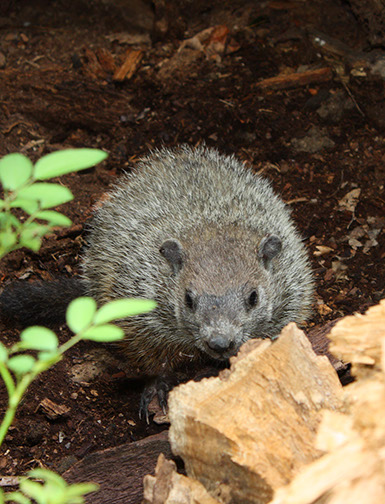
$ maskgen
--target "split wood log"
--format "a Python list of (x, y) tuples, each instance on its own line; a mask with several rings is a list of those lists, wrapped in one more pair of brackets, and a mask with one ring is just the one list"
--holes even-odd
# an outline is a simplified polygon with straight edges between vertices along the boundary
[(67, 470), (63, 475), (67, 482), (74, 483), (91, 481), (99, 484), (100, 488), (98, 492), (90, 494), (84, 498), (87, 503), (98, 504), (137, 504), (141, 502), (143, 494), (143, 477), (150, 472), (152, 472), (160, 453), (165, 453), (168, 458), (172, 456), (167, 437), (167, 431), (160, 434), (154, 435), (133, 443), (129, 443), (90, 454)]
[(158, 460), (155, 470), (155, 476), (147, 475), (144, 479), (144, 497), (143, 504), (221, 504), (210, 495), (202, 484), (195, 480), (187, 477), (176, 472), (176, 466), (174, 462), (170, 460), (166, 460), (163, 454), (160, 454)]
[(348, 362), (352, 362), (352, 373), (358, 378), (363, 378), (377, 372), (383, 372), (383, 351), (382, 346), (384, 342), (385, 334), (385, 300), (382, 300), (379, 304), (368, 309), (365, 315), (355, 314), (356, 315), (346, 317), (336, 324), (329, 334), (329, 338), (331, 341), (330, 350), (336, 357)]
[[(169, 404), (169, 414), (171, 422), (170, 439), (173, 452), (184, 460), (188, 476), (200, 481), (214, 498), (221, 502), (248, 503), (260, 504), (269, 502), (275, 489), (289, 482), (300, 468), (320, 456), (321, 452), (314, 447), (315, 434), (320, 421), (322, 408), (339, 409), (342, 404), (338, 398), (341, 388), (337, 375), (327, 358), (315, 355), (307, 338), (294, 324), (289, 324), (276, 342), (250, 340), (232, 361), (231, 369), (225, 371), (217, 378), (203, 379), (200, 383), (192, 382), (179, 386), (170, 393)], [(253, 349), (246, 353), (245, 346)]]
[(369, 309), (365, 315), (357, 315), (346, 317), (336, 324), (329, 337), (333, 342), (331, 346), (340, 358), (353, 360), (353, 372), (358, 380), (343, 389), (344, 414), (333, 412), (325, 413), (317, 437), (317, 448), (328, 453), (301, 470), (289, 485), (277, 491), (271, 504), (311, 504), (318, 502), (325, 504), (377, 504), (385, 501), (385, 307), (385, 299), (380, 304)]

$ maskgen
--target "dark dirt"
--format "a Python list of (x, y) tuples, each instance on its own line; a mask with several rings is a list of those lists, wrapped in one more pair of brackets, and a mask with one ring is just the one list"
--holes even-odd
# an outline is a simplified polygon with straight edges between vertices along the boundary
[[(225, 152), (237, 154), (252, 169), (263, 173), (287, 202), (309, 248), (317, 281), (317, 298), (310, 328), (357, 311), (361, 313), (384, 297), (385, 217), (384, 79), (349, 56), (328, 54), (312, 43), (309, 29), (315, 29), (348, 45), (354, 54), (370, 54), (367, 34), (351, 13), (348, 3), (333, 0), (301, 2), (254, 2), (250, 1), (170, 2), (164, 10), (160, 1), (79, 1), (19, 0), (0, 7), (0, 155), (19, 151), (37, 160), (42, 154), (67, 147), (98, 147), (110, 153), (103, 165), (60, 179), (74, 192), (75, 200), (60, 209), (74, 221), (71, 228), (57, 231), (46, 239), (38, 255), (24, 249), (8, 255), (0, 266), (3, 285), (20, 278), (29, 280), (76, 275), (86, 235), (84, 228), (93, 206), (119, 175), (152, 147), (182, 143), (197, 144), (203, 141)], [(18, 475), (38, 464), (63, 471), (72, 462), (96, 450), (114, 446), (158, 432), (165, 427), (145, 423), (137, 418), (141, 385), (103, 348), (104, 364), (97, 378), (75, 382), (71, 376), (75, 365), (99, 362), (101, 348), (84, 343), (69, 351), (63, 361), (38, 379), (26, 396), (0, 455), (0, 474)], [(119, 68), (129, 47), (123, 35), (141, 35), (142, 61), (130, 79), (116, 82), (107, 64), (99, 64), (96, 54), (105, 49)], [(265, 78), (329, 66), (333, 72), (331, 80), (296, 87), (260, 88), (257, 84)], [(230, 32), (225, 44), (211, 40), (203, 50), (187, 47), (175, 57), (182, 41), (214, 25), (226, 25)], [(51, 421), (40, 404), (46, 398), (69, 408), (67, 414)], [(18, 331), (2, 324), (2, 340), (7, 344), (16, 340)], [(62, 342), (70, 335), (64, 327), (57, 331)], [(7, 395), (1, 389), (1, 404), (4, 409)], [(342, 200), (350, 192), (356, 199)]]

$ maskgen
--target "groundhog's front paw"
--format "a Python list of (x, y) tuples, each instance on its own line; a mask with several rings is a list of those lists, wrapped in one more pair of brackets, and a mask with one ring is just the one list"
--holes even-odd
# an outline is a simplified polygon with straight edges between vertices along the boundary
[(170, 381), (163, 377), (156, 377), (150, 379), (147, 383), (142, 393), (140, 402), (139, 415), (139, 419), (145, 418), (148, 425), (149, 423), (149, 410), (148, 412), (149, 405), (154, 397), (157, 396), (159, 404), (164, 414), (168, 413), (167, 412), (167, 399), (169, 390), (173, 387)]

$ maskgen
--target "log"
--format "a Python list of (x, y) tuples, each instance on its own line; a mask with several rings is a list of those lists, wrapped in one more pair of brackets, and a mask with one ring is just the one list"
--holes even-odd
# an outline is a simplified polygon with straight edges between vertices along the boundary
[(99, 451), (91, 454), (75, 464), (62, 475), (68, 483), (75, 483), (92, 481), (100, 485), (100, 490), (85, 497), (86, 503), (99, 504), (137, 504), (141, 502), (143, 494), (143, 477), (155, 467), (159, 454), (164, 452), (168, 457), (172, 456), (167, 437), (167, 431), (154, 435), (133, 443), (128, 443), (120, 446)]
[(323, 325), (319, 326), (315, 326), (308, 331), (307, 336), (311, 343), (314, 351), (317, 355), (326, 355), (329, 359), (335, 370), (339, 373), (345, 370), (347, 365), (343, 362), (330, 353), (329, 349), (330, 341), (328, 335), (336, 323), (338, 319), (336, 320), (332, 320), (327, 322)]
[(297, 475), (289, 485), (277, 490), (271, 504), (311, 504), (318, 502), (325, 504), (377, 504), (385, 501), (385, 473), (384, 468), (385, 434), (385, 299), (380, 304), (369, 309), (365, 315), (357, 315), (346, 317), (337, 323), (329, 336), (333, 343), (331, 347), (338, 357), (352, 360), (353, 364), (352, 370), (357, 380), (343, 389), (344, 413), (329, 412), (325, 413), (318, 432), (316, 443), (317, 448), (326, 452), (323, 456), (306, 467)]
[[(270, 501), (274, 490), (289, 482), (301, 467), (319, 457), (321, 453), (314, 445), (316, 431), (320, 421), (322, 408), (339, 409), (342, 403), (338, 397), (341, 387), (336, 373), (327, 358), (315, 355), (307, 338), (294, 324), (289, 324), (276, 342), (250, 340), (232, 362), (230, 370), (225, 370), (219, 377), (204, 379), (200, 383), (192, 382), (179, 386), (171, 392), (169, 397), (170, 439), (173, 452), (184, 460), (187, 475), (201, 482), (213, 497), (222, 502), (236, 502), (262, 504)], [(252, 348), (248, 353), (245, 347)]]

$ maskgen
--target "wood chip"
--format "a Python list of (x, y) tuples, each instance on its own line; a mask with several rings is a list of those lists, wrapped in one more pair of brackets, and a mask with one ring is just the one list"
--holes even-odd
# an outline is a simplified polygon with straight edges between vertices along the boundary
[(18, 486), (20, 480), (19, 477), (15, 476), (3, 476), (5, 477), (0, 477), (0, 487)]
[(143, 51), (140, 50), (128, 49), (126, 53), (125, 61), (124, 62), (119, 69), (116, 70), (113, 77), (114, 80), (119, 82), (130, 79), (137, 69), (143, 56)]
[(96, 49), (95, 53), (99, 62), (101, 66), (107, 73), (111, 73), (111, 74), (115, 73), (116, 69), (116, 65), (114, 59), (112, 55), (109, 51), (104, 48), (99, 48), (97, 49)]
[(297, 72), (285, 75), (280, 75), (257, 82), (256, 87), (263, 89), (287, 89), (295, 87), (305, 86), (311, 84), (323, 82), (331, 80), (334, 75), (330, 67), (324, 67), (324, 68), (302, 72)]
[(59, 405), (47, 398), (44, 398), (39, 405), (37, 409), (42, 408), (43, 412), (47, 418), (51, 420), (55, 420), (61, 417), (68, 415), (70, 408), (64, 405)]
[(85, 74), (94, 79), (103, 79), (106, 77), (106, 73), (99, 62), (95, 52), (88, 48), (84, 48), (84, 53), (86, 60), (86, 62), (84, 66), (84, 70)]

